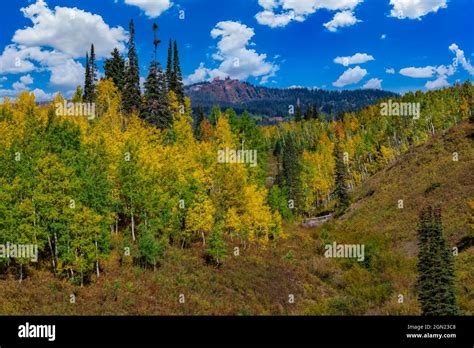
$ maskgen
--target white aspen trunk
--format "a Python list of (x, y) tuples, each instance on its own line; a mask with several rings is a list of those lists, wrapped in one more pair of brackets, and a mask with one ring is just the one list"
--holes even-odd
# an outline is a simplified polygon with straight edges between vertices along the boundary
[(132, 237), (133, 241), (137, 240), (135, 238), (135, 224), (133, 212), (131, 214), (131, 223)]
[(54, 251), (52, 245), (51, 239), (49, 235), (48, 236), (48, 241), (52, 256), (52, 260), (53, 268), (54, 273), (56, 273), (56, 265)]
[(97, 276), (99, 279), (100, 275), (99, 263), (98, 254), (98, 245), (97, 241), (95, 241), (96, 251), (96, 268)]

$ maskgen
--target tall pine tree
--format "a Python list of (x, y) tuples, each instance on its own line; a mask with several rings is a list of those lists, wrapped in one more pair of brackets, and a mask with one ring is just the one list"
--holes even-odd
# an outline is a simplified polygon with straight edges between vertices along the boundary
[(441, 209), (428, 206), (421, 211), (419, 220), (418, 231), (418, 240), (419, 250), (417, 268), (418, 274), (417, 287), (423, 315), (459, 315), (459, 310), (456, 301), (454, 287), (454, 275), (452, 255), (446, 246), (446, 242), (443, 236)]
[(294, 134), (288, 133), (285, 137), (282, 146), (281, 153), (282, 161), (281, 159), (282, 167), (282, 174), (283, 180), (286, 184), (290, 209), (294, 208), (297, 212), (301, 209), (303, 201), (303, 196), (301, 178), (301, 160), (302, 150)]
[(126, 72), (124, 89), (123, 94), (123, 108), (125, 112), (129, 113), (140, 110), (141, 102), (140, 79), (139, 74), (139, 70), (138, 57), (136, 52), (135, 41), (135, 30), (133, 20), (131, 20), (129, 29), (130, 33), (129, 41), (128, 46), (128, 65), (126, 68)]
[(302, 121), (302, 110), (299, 99), (298, 98), (297, 103), (295, 110), (295, 121), (298, 122)]
[(174, 91), (175, 89), (173, 82), (173, 60), (172, 41), (170, 38), (168, 48), (167, 65), (166, 74), (168, 86), (168, 89)]
[(176, 94), (178, 98), (178, 99), (182, 104), (184, 101), (184, 87), (181, 70), (179, 58), (178, 48), (176, 40), (174, 41), (173, 60), (173, 78), (172, 76), (173, 84), (173, 90)]
[(95, 60), (95, 55), (94, 46), (92, 43), (90, 51), (90, 55), (89, 57), (86, 51), (86, 66), (85, 77), (84, 92), (84, 96), (83, 101), (89, 103), (94, 103), (96, 98), (96, 94), (97, 72), (97, 66)]
[(111, 78), (119, 90), (123, 91), (124, 86), (125, 82), (125, 72), (126, 74), (125, 65), (125, 61), (120, 53), (116, 47), (111, 53), (112, 57), (105, 60), (104, 66), (105, 76), (107, 78)]
[(338, 200), (338, 207), (339, 213), (342, 213), (350, 204), (348, 189), (346, 184), (347, 172), (346, 164), (344, 162), (343, 154), (340, 147), (339, 139), (337, 139), (335, 145), (334, 149), (335, 165), (335, 190), (334, 192)]
[(85, 72), (84, 91), (83, 100), (86, 101), (88, 101), (90, 97), (89, 94), (89, 92), (91, 88), (91, 82), (90, 78), (91, 78), (90, 72), (89, 57), (88, 51), (86, 51), (86, 61)]
[(145, 105), (140, 116), (145, 120), (161, 129), (170, 128), (173, 120), (169, 105), (167, 85), (166, 75), (160, 67), (160, 65), (157, 59), (157, 47), (161, 41), (157, 39), (156, 35), (158, 27), (154, 22), (153, 26), (154, 36), (154, 57), (150, 65), (148, 76), (145, 83)]
[(201, 140), (202, 136), (201, 124), (205, 118), (204, 110), (202, 106), (200, 106), (197, 108), (197, 112), (195, 120), (194, 135), (196, 140)]

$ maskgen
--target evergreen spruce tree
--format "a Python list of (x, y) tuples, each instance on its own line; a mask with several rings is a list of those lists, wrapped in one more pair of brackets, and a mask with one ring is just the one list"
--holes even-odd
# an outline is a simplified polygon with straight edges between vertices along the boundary
[(343, 159), (343, 155), (340, 147), (339, 140), (336, 140), (334, 151), (335, 163), (336, 161), (335, 170), (335, 190), (334, 192), (338, 200), (338, 208), (340, 214), (348, 207), (350, 203), (347, 185), (346, 184), (347, 173), (347, 169)]
[(84, 95), (84, 99), (83, 97), (84, 102), (91, 103), (95, 102), (96, 96), (97, 71), (95, 59), (95, 55), (94, 46), (92, 43), (90, 51), (90, 55), (89, 57), (86, 51), (86, 65), (85, 76)]
[(304, 117), (305, 120), (309, 120), (317, 118), (316, 112), (314, 104), (309, 104), (308, 106), (305, 114)]
[(128, 46), (128, 65), (126, 68), (126, 72), (124, 89), (123, 94), (123, 109), (129, 113), (133, 111), (139, 111), (141, 104), (141, 98), (140, 83), (139, 70), (138, 57), (136, 52), (135, 43), (135, 30), (133, 20), (131, 20), (129, 29), (130, 35)]
[(89, 62), (89, 55), (87, 51), (86, 52), (86, 63), (85, 72), (84, 91), (83, 99), (86, 103), (87, 102), (90, 100), (91, 83), (90, 65)]
[(219, 106), (215, 105), (211, 108), (210, 116), (209, 114), (209, 120), (212, 125), (215, 126), (217, 123), (218, 118), (221, 116), (221, 111)]
[(201, 124), (202, 122), (205, 118), (204, 110), (202, 106), (197, 107), (197, 111), (195, 121), (194, 135), (196, 140), (201, 140), (202, 136)]
[(153, 23), (154, 39), (154, 57), (150, 65), (148, 76), (145, 83), (145, 105), (143, 111), (142, 109), (141, 117), (151, 124), (161, 129), (170, 128), (172, 124), (172, 115), (170, 110), (168, 97), (167, 82), (165, 73), (163, 72), (157, 59), (157, 47), (161, 41), (157, 39), (156, 33), (158, 29), (157, 25)]
[(313, 117), (314, 119), (318, 119), (320, 115), (319, 114), (317, 105), (313, 104), (312, 103)]
[(175, 87), (173, 83), (173, 58), (172, 45), (172, 41), (170, 38), (168, 48), (167, 65), (166, 74), (168, 86), (169, 91), (170, 90), (175, 91)]
[(112, 57), (105, 60), (104, 66), (105, 76), (107, 78), (111, 78), (116, 86), (122, 92), (124, 87), (125, 81), (125, 72), (126, 74), (125, 65), (125, 61), (120, 53), (116, 47), (111, 53)]
[(282, 174), (283, 180), (286, 184), (288, 195), (288, 199), (293, 201), (296, 212), (298, 212), (302, 205), (303, 197), (301, 179), (301, 164), (300, 160), (302, 153), (302, 151), (295, 136), (291, 133), (284, 137), (281, 150), (282, 156)]
[(297, 104), (295, 110), (295, 121), (298, 122), (302, 121), (303, 118), (301, 105), (300, 104), (299, 100), (298, 98)]
[(176, 94), (180, 103), (184, 103), (184, 87), (181, 70), (179, 58), (178, 48), (176, 40), (174, 41), (173, 62), (173, 78), (172, 76), (173, 84), (173, 90)]
[(429, 206), (420, 212), (420, 219), (418, 227), (418, 238), (419, 252), (417, 268), (418, 272), (417, 287), (423, 315), (459, 315), (459, 310), (456, 301), (454, 287), (454, 273), (452, 256), (449, 250), (446, 246), (446, 242), (443, 236), (441, 209)]

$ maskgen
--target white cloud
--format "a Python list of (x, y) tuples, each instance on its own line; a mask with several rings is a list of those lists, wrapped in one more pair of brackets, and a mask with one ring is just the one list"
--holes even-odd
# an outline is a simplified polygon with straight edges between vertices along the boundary
[(37, 0), (37, 2), (27, 7), (21, 9), (25, 17), (32, 21), (33, 26), (17, 30), (14, 35), (12, 41), (19, 45), (30, 47), (35, 46), (42, 46), (49, 47), (69, 55), (74, 58), (83, 57), (93, 42), (94, 44), (97, 58), (108, 56), (115, 47), (122, 51), (125, 47), (124, 43), (127, 37), (124, 29), (120, 26), (111, 28), (103, 19), (100, 15), (93, 14), (76, 8), (61, 7), (57, 6), (52, 11), (43, 0)]
[(52, 93), (47, 93), (42, 90), (43, 89), (35, 88), (32, 92), (35, 96), (36, 101), (39, 102), (49, 101), (53, 99), (54, 98), (54, 94)]
[(393, 7), (391, 11), (390, 16), (395, 17), (401, 19), (409, 18), (410, 19), (419, 19), (429, 13), (433, 12), (437, 12), (439, 9), (447, 7), (447, 0), (390, 0), (390, 3)]
[(428, 89), (434, 89), (446, 87), (450, 85), (447, 78), (454, 75), (457, 71), (458, 66), (461, 65), (470, 75), (474, 75), (474, 68), (466, 58), (463, 50), (460, 49), (457, 44), (454, 43), (449, 46), (450, 51), (455, 54), (455, 57), (450, 65), (429, 66), (422, 68), (413, 68), (413, 67), (401, 69), (399, 74), (414, 78), (430, 78), (436, 75), (436, 79), (432, 81), (428, 81), (424, 86)]
[[(0, 68), (0, 73), (14, 73), (34, 71), (41, 71), (48, 70), (51, 74), (50, 79), (50, 83), (55, 86), (65, 88), (74, 88), (83, 82), (84, 68), (81, 63), (77, 62), (68, 55), (57, 51), (51, 51), (43, 50), (39, 47), (29, 47), (9, 45), (5, 49), (3, 53), (0, 57)], [(7, 66), (1, 63), (7, 61)], [(8, 59), (12, 59), (13, 63), (9, 62)]]
[(20, 52), (20, 50), (14, 45), (9, 45), (5, 47), (3, 52), (0, 56), (0, 74), (12, 74), (29, 72), (35, 70), (35, 65), (30, 61), (26, 59), (24, 52)]
[(21, 91), (27, 89), (25, 85), (22, 83), (17, 81), (12, 84), (13, 89), (16, 91)]
[(383, 80), (376, 78), (372, 78), (374, 79), (371, 79), (364, 84), (362, 88), (365, 89), (380, 89), (382, 88), (381, 84), (383, 81)]
[[(261, 12), (257, 13), (255, 17), (260, 24), (269, 26), (273, 28), (287, 26), (291, 21), (303, 22), (312, 14), (320, 9), (324, 9), (332, 11), (347, 11), (351, 13), (363, 0), (259, 0), (258, 3), (263, 9)], [(340, 22), (344, 19), (340, 16), (348, 16), (336, 14), (335, 19)], [(333, 22), (334, 26), (330, 25), (330, 28), (335, 28), (342, 25), (335, 26), (337, 22)], [(347, 21), (345, 26), (349, 25)]]
[(449, 46), (449, 48), (456, 56), (453, 61), (453, 65), (455, 69), (457, 66), (460, 62), (463, 67), (470, 75), (474, 75), (474, 68), (470, 63), (465, 57), (464, 51), (460, 49), (457, 45), (457, 44), (453, 43), (453, 44)]
[(241, 23), (232, 21), (224, 21), (218, 23), (211, 32), (211, 36), (215, 39), (220, 39), (217, 45), (217, 52), (211, 55), (215, 61), (220, 62), (219, 67), (214, 69), (206, 68), (203, 63), (184, 81), (187, 83), (194, 83), (217, 77), (223, 78), (229, 76), (235, 79), (244, 80), (250, 77), (260, 78), (260, 83), (266, 83), (270, 77), (274, 77), (280, 66), (267, 61), (267, 55), (258, 53), (253, 49), (247, 47), (253, 45), (250, 40), (254, 35), (254, 30)]
[[(30, 91), (26, 85), (33, 84), (33, 78), (29, 74), (27, 75), (21, 76), (19, 81), (14, 82), (12, 85), (12, 89), (0, 89), (0, 96), (1, 98), (5, 97), (9, 97), (13, 99), (22, 91)], [(40, 102), (52, 100), (54, 94), (46, 93), (42, 89), (36, 88), (31, 92), (35, 95), (36, 102)]]
[(351, 26), (361, 21), (357, 19), (354, 15), (352, 11), (343, 11), (335, 14), (332, 20), (324, 24), (324, 25), (328, 30), (332, 32), (336, 32), (340, 27), (344, 27)]
[(201, 82), (207, 79), (209, 74), (209, 69), (205, 68), (204, 64), (205, 63), (201, 62), (198, 68), (190, 75), (186, 78), (185, 77), (184, 83), (187, 85), (196, 83)]
[(374, 57), (365, 53), (357, 53), (352, 56), (341, 57), (337, 57), (333, 60), (336, 64), (340, 64), (346, 67), (350, 65), (357, 64), (361, 64), (370, 61), (374, 60)]
[(396, 73), (394, 68), (388, 68), (384, 71), (388, 74), (394, 74)]
[(358, 83), (360, 81), (366, 76), (367, 72), (367, 70), (363, 69), (358, 66), (355, 66), (357, 67), (347, 69), (338, 79), (338, 80), (333, 83), (333, 86), (338, 87), (343, 87), (347, 85), (354, 84)]
[[(44, 0), (37, 0), (32, 4), (21, 9), (25, 17), (33, 22), (31, 26), (16, 30), (12, 39), (13, 43), (6, 46), (0, 56), (0, 74), (14, 74), (35, 71), (39, 72), (46, 71), (50, 73), (50, 85), (66, 90), (72, 89), (83, 82), (84, 67), (74, 58), (83, 57), (93, 42), (97, 59), (107, 56), (115, 47), (122, 51), (125, 50), (126, 32), (121, 26), (111, 27), (105, 23), (101, 16), (80, 9), (56, 6), (54, 9), (50, 9)], [(25, 81), (18, 81), (17, 87), (26, 86)]]
[(21, 76), (20, 79), (21, 83), (23, 83), (25, 85), (32, 84), (34, 80), (30, 74), (26, 74), (28, 75)]
[(53, 66), (47, 68), (51, 71), (50, 83), (54, 86), (64, 88), (74, 88), (83, 83), (84, 75), (84, 67), (80, 63), (75, 61), (72, 59), (68, 59), (61, 64)]
[(435, 67), (431, 66), (427, 66), (427, 67), (418, 68), (414, 67), (410, 67), (401, 69), (399, 72), (401, 75), (413, 78), (427, 78), (432, 77), (435, 71)]
[(448, 83), (446, 75), (440, 75), (436, 80), (432, 81), (428, 81), (425, 85), (426, 88), (429, 89), (437, 89), (446, 87), (450, 86), (449, 81)]
[(146, 15), (151, 18), (155, 18), (159, 16), (168, 9), (172, 7), (173, 3), (169, 0), (125, 0), (125, 3), (129, 5), (133, 5), (138, 7), (145, 12)]

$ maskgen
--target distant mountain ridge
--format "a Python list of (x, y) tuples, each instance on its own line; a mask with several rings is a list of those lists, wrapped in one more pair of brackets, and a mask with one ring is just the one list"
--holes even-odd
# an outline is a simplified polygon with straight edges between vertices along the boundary
[(217, 78), (210, 82), (203, 82), (191, 85), (185, 87), (185, 94), (190, 97), (193, 108), (201, 106), (208, 112), (215, 104), (223, 108), (234, 108), (238, 114), (246, 110), (253, 114), (271, 117), (288, 117), (289, 106), (299, 102), (304, 112), (309, 103), (317, 106), (318, 110), (329, 114), (335, 113), (354, 111), (375, 103), (377, 100), (397, 96), (396, 93), (380, 90), (371, 90), (331, 91), (319, 89), (295, 88), (280, 89), (255, 86), (249, 83), (227, 78), (223, 80)]

